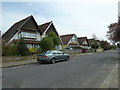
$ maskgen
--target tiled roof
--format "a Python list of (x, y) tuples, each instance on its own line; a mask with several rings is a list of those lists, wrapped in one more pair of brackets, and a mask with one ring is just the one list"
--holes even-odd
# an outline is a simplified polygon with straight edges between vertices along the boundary
[(86, 41), (87, 43), (87, 45), (89, 45), (87, 37), (79, 37), (77, 38), (80, 45), (83, 45), (83, 42)]
[(68, 34), (66, 35), (61, 35), (60, 37), (64, 45), (67, 45), (70, 40), (75, 34)]
[(94, 43), (95, 40), (93, 39), (88, 39), (88, 41), (89, 45), (95, 44)]
[[(17, 31), (18, 33), (19, 29), (34, 31), (36, 31), (36, 28), (39, 29), (36, 22), (35, 21), (32, 15), (16, 23), (12, 26), (2, 35), (2, 39), (6, 40), (4, 41), (9, 41), (13, 36), (14, 35), (16, 34)], [(32, 23), (31, 19), (34, 20)], [(38, 31), (38, 32), (42, 33), (39, 31)], [(33, 24), (34, 22), (34, 26)]]
[(11, 27), (11, 28), (6, 31), (8, 32), (5, 32), (2, 36), (3, 39), (7, 41), (18, 31), (18, 29), (29, 17), (26, 18), (16, 23), (12, 26)]
[(52, 22), (48, 22), (43, 24), (42, 24), (38, 26), (40, 31), (41, 31), (42, 35), (43, 34), (50, 24)]

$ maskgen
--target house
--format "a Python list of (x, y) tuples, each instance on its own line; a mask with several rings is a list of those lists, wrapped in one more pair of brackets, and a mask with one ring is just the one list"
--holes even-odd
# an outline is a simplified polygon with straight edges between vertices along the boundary
[(35, 20), (33, 16), (32, 15), (16, 23), (7, 30), (2, 36), (2, 40), (5, 40), (6, 44), (7, 45), (13, 42), (18, 42), (20, 38), (24, 38), (25, 41), (28, 47), (29, 48), (34, 47), (38, 48), (39, 47), (39, 43), (42, 37), (41, 36), (42, 33), (41, 33)]
[(20, 38), (24, 38), (25, 41), (28, 47), (29, 48), (33, 47), (38, 48), (40, 47), (40, 42), (42, 38), (46, 37), (47, 33), (51, 32), (55, 32), (59, 39), (61, 43), (60, 45), (55, 48), (59, 49), (57, 48), (61, 49), (62, 40), (61, 39), (52, 21), (50, 22), (48, 22), (38, 26), (38, 25), (33, 16), (32, 15), (24, 19), (19, 21), (19, 22), (16, 23), (7, 30), (2, 36), (2, 41), (3, 39), (6, 43), (7, 46), (8, 44), (18, 42)]
[(63, 43), (55, 27), (55, 26), (52, 21), (45, 23), (38, 26), (41, 33), (42, 38), (46, 37), (49, 32), (55, 32), (55, 33), (58, 37), (58, 38), (60, 41), (60, 45), (55, 47), (57, 48), (55, 49), (57, 49), (61, 50), (61, 46)]
[(90, 48), (89, 45), (87, 37), (79, 37), (77, 38), (79, 43), (79, 44), (82, 48), (89, 49)]
[(88, 39), (88, 42), (90, 46), (95, 43), (95, 39)]
[(63, 43), (62, 48), (68, 47), (71, 46), (78, 46), (79, 44), (77, 38), (78, 37), (74, 34), (69, 34), (65, 35), (61, 35), (60, 37)]

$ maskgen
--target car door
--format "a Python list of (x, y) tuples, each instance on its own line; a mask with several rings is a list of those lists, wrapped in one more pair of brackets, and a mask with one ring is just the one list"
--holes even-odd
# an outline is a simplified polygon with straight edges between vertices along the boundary
[(57, 51), (53, 51), (52, 54), (53, 52), (53, 56), (56, 60), (57, 61), (58, 61), (60, 57), (59, 56), (59, 55)]
[(63, 52), (59, 51), (58, 52), (58, 58), (61, 60), (65, 59)]

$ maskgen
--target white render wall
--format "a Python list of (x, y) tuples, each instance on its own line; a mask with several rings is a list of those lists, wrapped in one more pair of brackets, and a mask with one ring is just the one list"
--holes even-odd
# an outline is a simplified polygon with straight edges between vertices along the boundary
[(35, 40), (40, 41), (41, 41), (42, 37), (38, 31), (37, 34), (38, 38)]
[(18, 32), (8, 41), (7, 45), (8, 44), (14, 40), (14, 39), (18, 39), (18, 33), (20, 32)]

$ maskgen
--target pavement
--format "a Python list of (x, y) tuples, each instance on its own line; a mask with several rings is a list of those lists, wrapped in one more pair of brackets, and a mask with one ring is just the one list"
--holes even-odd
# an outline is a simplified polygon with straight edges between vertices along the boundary
[(118, 63), (113, 69), (108, 76), (101, 85), (100, 88), (118, 88)]
[[(118, 88), (118, 64), (114, 67), (113, 68), (113, 69), (107, 77), (103, 82), (99, 88)], [(2, 64), (2, 66), (0, 66), (0, 68), (6, 68), (18, 66), (31, 64), (36, 63), (37, 63), (36, 59), (33, 59), (29, 60), (17, 61), (11, 62), (7, 62)], [(84, 54), (80, 54), (82, 55), (86, 55), (91, 54), (93, 53), (88, 53)]]
[(0, 67), (4, 68), (13, 67), (17, 66), (30, 64), (37, 63), (37, 60), (36, 59), (32, 59), (30, 60), (24, 60), (20, 61), (8, 62), (2, 63), (2, 67), (1, 65)]
[[(37, 60), (36, 59), (32, 59), (30, 60), (21, 60), (17, 61), (5, 62), (0, 65), (0, 68), (6, 68), (13, 67), (17, 66), (30, 64), (37, 63)], [(73, 57), (83, 55), (89, 55), (94, 53), (83, 53), (81, 54), (77, 54)]]

